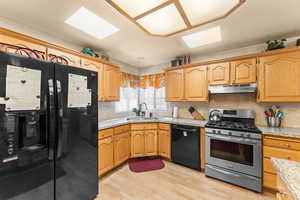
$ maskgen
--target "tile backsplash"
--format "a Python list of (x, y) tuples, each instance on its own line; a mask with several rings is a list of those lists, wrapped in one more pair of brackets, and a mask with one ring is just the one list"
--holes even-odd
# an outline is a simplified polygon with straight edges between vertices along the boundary
[[(191, 114), (188, 111), (188, 107), (192, 106), (200, 112), (207, 121), (209, 114), (208, 109), (213, 108), (217, 108), (240, 109), (253, 109), (256, 113), (256, 125), (267, 126), (266, 122), (264, 118), (264, 111), (265, 109), (275, 104), (271, 103), (256, 103), (256, 94), (219, 94), (215, 95), (210, 95), (210, 100), (206, 103), (169, 103), (168, 110), (165, 115), (171, 115), (173, 106), (179, 106), (179, 118), (192, 118)], [(275, 105), (279, 106), (281, 111), (285, 112), (285, 116), (283, 118), (282, 123), (282, 127), (287, 127), (300, 128), (300, 103), (276, 103)]]
[[(168, 107), (166, 111), (160, 111), (156, 113), (156, 116), (171, 117), (172, 113), (172, 106), (179, 106), (179, 118), (192, 118), (191, 114), (188, 111), (188, 107), (192, 106), (200, 112), (207, 121), (208, 117), (208, 109), (213, 108), (243, 109), (250, 109), (255, 110), (256, 114), (256, 124), (259, 125), (266, 126), (266, 122), (264, 118), (264, 111), (267, 107), (271, 107), (274, 103), (256, 103), (256, 94), (219, 94), (215, 95), (210, 95), (209, 102), (201, 103), (176, 103), (172, 102), (168, 103)], [(287, 127), (300, 128), (300, 103), (276, 103), (275, 105), (279, 106), (281, 111), (285, 112), (285, 115), (282, 121), (282, 127)], [(129, 112), (115, 113), (115, 103), (111, 102), (106, 102), (104, 103), (99, 103), (99, 121), (117, 118), (132, 116), (135, 116), (135, 113)]]

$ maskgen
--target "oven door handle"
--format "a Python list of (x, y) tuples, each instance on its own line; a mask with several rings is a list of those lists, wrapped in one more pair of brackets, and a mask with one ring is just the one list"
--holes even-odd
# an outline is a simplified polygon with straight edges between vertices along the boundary
[(223, 170), (209, 165), (206, 165), (206, 167), (221, 173), (224, 174), (232, 176), (239, 177), (244, 176), (250, 179), (258, 180), (257, 179), (257, 178), (251, 176), (245, 175), (247, 174), (239, 175), (241, 174), (232, 173), (228, 171)]
[(220, 169), (207, 165), (205, 166), (208, 168), (210, 168), (223, 174), (230, 175), (230, 176), (241, 177), (237, 174), (235, 174), (224, 170)]
[(238, 142), (246, 144), (256, 145), (257, 144), (261, 144), (261, 141), (248, 139), (240, 138), (233, 137), (229, 136), (230, 137), (226, 136), (222, 136), (213, 134), (206, 133), (206, 136), (211, 138), (218, 139), (231, 142)]

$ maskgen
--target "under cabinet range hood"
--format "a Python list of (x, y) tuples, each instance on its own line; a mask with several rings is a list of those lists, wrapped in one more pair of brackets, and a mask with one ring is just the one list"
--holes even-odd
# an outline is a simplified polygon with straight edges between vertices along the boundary
[(254, 84), (250, 84), (232, 85), (227, 85), (213, 86), (209, 86), (208, 89), (211, 94), (224, 94), (241, 93), (254, 93), (256, 91), (257, 85), (258, 84), (252, 83)]

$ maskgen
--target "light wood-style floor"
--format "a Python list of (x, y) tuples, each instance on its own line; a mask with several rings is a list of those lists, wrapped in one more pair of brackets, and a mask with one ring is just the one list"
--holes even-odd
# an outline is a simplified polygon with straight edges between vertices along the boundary
[(204, 173), (197, 172), (197, 171), (174, 164), (170, 162), (164, 161), (166, 165), (165, 169), (142, 173), (134, 173), (129, 170), (128, 164), (126, 164), (100, 179), (100, 199), (103, 200), (275, 200), (275, 195), (268, 193), (260, 194), (217, 180), (205, 177)]

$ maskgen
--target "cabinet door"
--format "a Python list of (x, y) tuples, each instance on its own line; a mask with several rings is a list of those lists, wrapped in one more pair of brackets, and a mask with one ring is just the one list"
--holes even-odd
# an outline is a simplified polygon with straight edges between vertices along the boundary
[(208, 100), (208, 93), (207, 74), (207, 66), (201, 66), (197, 67), (191, 68), (184, 70), (184, 86), (185, 100), (188, 101), (193, 101), (193, 102), (197, 101), (199, 102)]
[(231, 62), (231, 83), (234, 84), (242, 84), (255, 83), (256, 81), (256, 59), (254, 58), (255, 59), (250, 59), (242, 60)]
[(157, 145), (157, 130), (146, 130), (145, 133), (145, 156), (153, 156), (158, 154)]
[(213, 64), (209, 66), (209, 85), (223, 85), (230, 84), (230, 63), (216, 63), (218, 64)]
[(48, 52), (47, 57), (48, 55), (48, 60), (55, 63), (58, 63), (75, 67), (80, 67), (81, 65), (81, 59), (80, 57), (69, 53), (54, 49), (48, 48)]
[(145, 142), (144, 135), (144, 131), (132, 131), (131, 136), (131, 157), (140, 157), (144, 156), (145, 148)]
[(263, 102), (300, 102), (300, 52), (291, 52), (293, 53), (280, 54), (272, 56), (263, 57), (259, 59), (259, 84), (258, 101)]
[(130, 133), (128, 132), (115, 136), (114, 145), (114, 166), (118, 166), (119, 165), (128, 159), (129, 159), (130, 155)]
[(158, 144), (159, 150), (158, 148), (159, 154), (159, 155), (166, 158), (171, 159), (170, 152), (170, 135), (169, 131), (161, 130), (159, 130), (158, 140)]
[(20, 55), (33, 57), (39, 59), (46, 60), (46, 47), (44, 46), (33, 43), (20, 39), (19, 39), (5, 35), (0, 34), (0, 49), (1, 51), (5, 51), (11, 53), (18, 54)]
[(81, 61), (81, 68), (89, 70), (98, 72), (98, 70), (100, 67), (101, 65), (102, 67), (102, 63), (97, 62), (90, 60), (82, 58)]
[(104, 85), (104, 97), (105, 101), (119, 101), (120, 99), (120, 70), (119, 68), (107, 65), (104, 65), (103, 71)]
[(99, 140), (99, 149), (98, 156), (99, 156), (98, 160), (99, 164), (99, 175), (101, 175), (110, 170), (114, 167), (114, 159), (113, 161), (114, 154), (114, 150), (113, 139), (111, 135), (110, 137), (109, 137), (102, 139)]
[(183, 70), (181, 69), (179, 70), (170, 71), (166, 72), (166, 100), (169, 101), (183, 101), (184, 96), (183, 89), (184, 85), (183, 76)]

